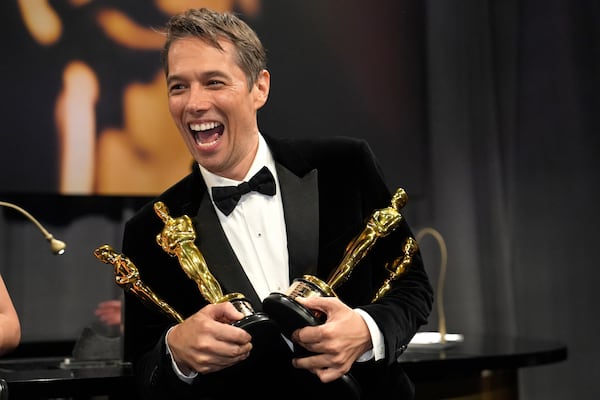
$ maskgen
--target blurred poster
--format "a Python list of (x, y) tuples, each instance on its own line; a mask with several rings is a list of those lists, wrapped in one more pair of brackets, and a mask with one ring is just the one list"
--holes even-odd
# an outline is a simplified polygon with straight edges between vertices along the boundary
[(259, 34), (267, 49), (272, 80), (270, 99), (259, 113), (259, 127), (264, 134), (275, 136), (353, 136), (367, 139), (380, 160), (390, 186), (404, 186), (410, 194), (421, 193), (425, 185), (426, 156), (424, 152), (425, 132), (422, 6), (418, 0), (384, 0), (377, 2), (346, 0), (297, 1), (289, 0), (187, 1), (57, 0), (8, 0), (0, 3), (3, 36), (5, 40), (1, 75), (3, 92), (1, 108), (3, 126), (0, 132), (0, 193), (36, 193), (70, 195), (150, 196), (160, 193), (188, 173), (193, 162), (168, 113), (165, 84), (159, 56), (163, 41), (160, 29), (171, 15), (190, 7), (207, 7), (239, 13)]

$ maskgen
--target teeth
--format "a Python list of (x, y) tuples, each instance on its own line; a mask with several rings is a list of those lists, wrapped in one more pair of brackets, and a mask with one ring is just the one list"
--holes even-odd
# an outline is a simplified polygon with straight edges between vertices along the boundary
[(195, 124), (190, 124), (190, 129), (194, 131), (203, 131), (213, 129), (221, 125), (220, 123), (216, 122), (207, 122), (203, 123)]

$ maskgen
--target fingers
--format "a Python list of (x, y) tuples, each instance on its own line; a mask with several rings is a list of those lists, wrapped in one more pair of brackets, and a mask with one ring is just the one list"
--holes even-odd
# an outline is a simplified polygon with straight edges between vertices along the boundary
[(96, 315), (103, 312), (120, 312), (121, 308), (121, 302), (117, 300), (112, 300), (108, 301), (101, 302), (97, 305), (96, 312), (95, 310)]
[(196, 371), (202, 374), (212, 373), (242, 362), (249, 357), (252, 346), (250, 343), (242, 344), (238, 344), (230, 342), (216, 341), (213, 344), (201, 345), (195, 348), (191, 355), (191, 359), (190, 366)]
[(312, 310), (316, 310), (328, 314), (336, 308), (336, 304), (342, 304), (340, 300), (334, 297), (321, 297), (317, 296), (315, 297), (308, 297), (310, 298), (298, 297), (294, 298), (297, 302), (303, 305), (303, 306)]
[(291, 340), (308, 350), (312, 352), (322, 352), (323, 349), (315, 348), (320, 343), (325, 341), (323, 325), (312, 327), (310, 326), (295, 330), (292, 334)]
[(230, 308), (223, 304), (207, 306), (181, 323), (172, 328), (167, 338), (167, 343), (176, 362), (182, 369), (194, 370), (203, 374), (214, 372), (238, 363), (246, 359), (252, 350), (251, 335), (242, 329), (221, 321), (237, 320), (238, 312), (233, 306)]
[(292, 364), (297, 368), (306, 369), (315, 374), (325, 383), (339, 378), (349, 371), (354, 362), (366, 351), (372, 347), (370, 333), (367, 325), (361, 315), (353, 310), (336, 298), (320, 298), (316, 297), (299, 300), (301, 304), (312, 310), (319, 310), (327, 315), (325, 323), (315, 326), (308, 326), (295, 330), (290, 337), (296, 344), (314, 354), (303, 358), (296, 358)]
[(95, 315), (99, 318), (99, 320), (108, 325), (116, 325), (120, 324), (121, 320), (121, 301), (117, 300), (110, 300), (99, 303), (95, 311)]
[(226, 301), (226, 302), (214, 304), (210, 304), (204, 307), (200, 312), (204, 313), (210, 317), (210, 318), (223, 323), (230, 324), (243, 318), (244, 314), (235, 308), (235, 306), (230, 302)]
[(305, 369), (318, 376), (322, 382), (327, 383), (335, 380), (341, 377), (349, 371), (349, 366), (341, 362), (338, 362), (335, 357), (325, 354), (321, 354), (313, 356), (292, 359), (292, 363), (295, 368)]
[(312, 327), (310, 326), (299, 329), (292, 333), (292, 340), (311, 351), (318, 352), (325, 352), (327, 349), (319, 348), (314, 348), (315, 344), (323, 343), (329, 340), (335, 339), (335, 335), (332, 331), (336, 325), (336, 321), (343, 317), (345, 312), (352, 311), (348, 307), (337, 298), (331, 297), (313, 297), (311, 298), (295, 298), (299, 303), (311, 310), (321, 312), (326, 315), (326, 323), (324, 324)]

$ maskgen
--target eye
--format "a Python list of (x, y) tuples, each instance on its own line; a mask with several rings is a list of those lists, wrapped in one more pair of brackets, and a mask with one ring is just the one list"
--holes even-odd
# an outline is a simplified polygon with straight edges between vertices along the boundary
[(170, 85), (169, 84), (168, 91), (171, 94), (176, 94), (184, 90), (186, 86), (181, 83), (174, 83)]
[(225, 85), (224, 84), (224, 82), (219, 80), (214, 79), (212, 80), (207, 81), (207, 87), (212, 87), (214, 88)]

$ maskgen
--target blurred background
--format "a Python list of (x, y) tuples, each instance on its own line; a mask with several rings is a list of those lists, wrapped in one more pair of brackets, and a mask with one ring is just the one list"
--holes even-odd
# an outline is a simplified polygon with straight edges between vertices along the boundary
[[(377, 155), (391, 189), (403, 186), (410, 198), (403, 212), (415, 231), (431, 226), (442, 235), (448, 250), (448, 272), (443, 293), (448, 332), (466, 334), (494, 334), (554, 340), (568, 345), (568, 359), (561, 363), (522, 369), (519, 374), (522, 399), (596, 398), (600, 392), (593, 382), (600, 373), (599, 346), (593, 334), (600, 326), (594, 298), (600, 274), (592, 258), (600, 218), (593, 208), (599, 202), (600, 140), (599, 130), (600, 92), (600, 5), (597, 1), (539, 0), (378, 0), (324, 0), (308, 2), (285, 0), (192, 1), (42, 0), (11, 0), (0, 3), (4, 55), (0, 67), (2, 128), (0, 132), (0, 200), (11, 201), (27, 209), (68, 246), (65, 256), (52, 256), (36, 227), (13, 210), (0, 209), (0, 270), (22, 319), (23, 345), (72, 344), (87, 326), (100, 324), (94, 312), (99, 302), (121, 298), (111, 267), (99, 262), (91, 252), (105, 242), (119, 250), (124, 222), (136, 209), (188, 173), (192, 161), (169, 117), (159, 55), (163, 40), (159, 29), (172, 14), (192, 6), (236, 11), (258, 32), (267, 49), (273, 84), (269, 100), (258, 116), (261, 132), (275, 136), (353, 136), (367, 139)], [(440, 253), (435, 241), (427, 238), (420, 244), (434, 285), (439, 275)], [(424, 330), (438, 330), (436, 308)]]

